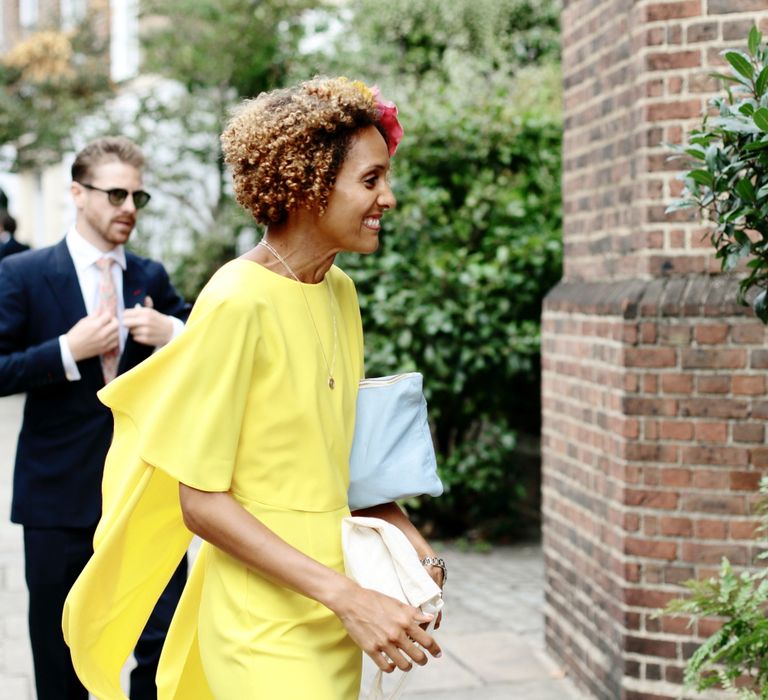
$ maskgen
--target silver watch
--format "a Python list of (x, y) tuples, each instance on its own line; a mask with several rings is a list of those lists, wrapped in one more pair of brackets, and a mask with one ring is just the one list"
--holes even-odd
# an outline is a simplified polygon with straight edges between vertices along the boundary
[(443, 586), (447, 579), (447, 568), (444, 559), (440, 557), (431, 557), (427, 556), (420, 560), (420, 563), (424, 566), (435, 566), (441, 568), (443, 572)]

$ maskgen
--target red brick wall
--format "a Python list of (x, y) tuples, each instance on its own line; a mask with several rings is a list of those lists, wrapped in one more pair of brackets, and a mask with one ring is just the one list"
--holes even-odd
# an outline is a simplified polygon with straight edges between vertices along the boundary
[(702, 226), (679, 224), (690, 217), (681, 214), (676, 222), (663, 213), (667, 204), (681, 186), (674, 176), (680, 165), (667, 159), (671, 151), (662, 144), (680, 142), (685, 128), (697, 120), (717, 84), (708, 74), (725, 65), (720, 53), (724, 48), (745, 45), (748, 29), (755, 20), (768, 34), (768, 9), (764, 0), (682, 0), (665, 2), (642, 0), (566, 0), (561, 22), (564, 75), (565, 130), (563, 156), (565, 271), (567, 278), (643, 277), (711, 271), (716, 270)]
[(681, 581), (713, 575), (723, 555), (739, 566), (754, 561), (754, 500), (761, 469), (768, 463), (764, 423), (768, 413), (765, 370), (768, 365), (765, 327), (746, 310), (733, 304), (737, 283), (706, 275), (643, 281), (605, 283), (564, 282), (549, 296), (543, 322), (543, 491), (547, 572), (547, 644), (595, 698), (678, 698), (668, 685), (677, 683), (695, 635), (681, 620), (654, 620), (655, 609), (681, 593)]
[(679, 142), (700, 114), (715, 85), (707, 74), (721, 64), (720, 50), (745, 44), (748, 27), (756, 20), (768, 35), (768, 4), (763, 0), (577, 0), (565, 3), (562, 20), (565, 104), (564, 203), (565, 278), (546, 300), (542, 333), (543, 393), (543, 497), (546, 588), (547, 645), (590, 696), (604, 700), (671, 700), (682, 697), (680, 686), (685, 660), (713, 626), (688, 629), (685, 620), (653, 617), (657, 608), (682, 593), (681, 581), (713, 575), (723, 555), (739, 566), (753, 562), (756, 486), (768, 459), (765, 443), (767, 346), (765, 329), (746, 308), (735, 305), (737, 281), (712, 274), (719, 269), (699, 222), (664, 216), (664, 208), (680, 190), (665, 142)]

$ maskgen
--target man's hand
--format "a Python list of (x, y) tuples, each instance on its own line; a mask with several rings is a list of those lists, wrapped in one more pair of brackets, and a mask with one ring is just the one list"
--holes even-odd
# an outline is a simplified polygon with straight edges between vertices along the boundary
[(76, 362), (85, 359), (101, 355), (119, 346), (119, 323), (107, 310), (82, 318), (66, 333), (66, 339), (73, 358)]
[(154, 310), (152, 298), (147, 296), (144, 301), (144, 306), (137, 306), (131, 309), (126, 309), (123, 315), (123, 323), (135, 341), (149, 346), (160, 347), (171, 341), (173, 330), (173, 324), (169, 317)]

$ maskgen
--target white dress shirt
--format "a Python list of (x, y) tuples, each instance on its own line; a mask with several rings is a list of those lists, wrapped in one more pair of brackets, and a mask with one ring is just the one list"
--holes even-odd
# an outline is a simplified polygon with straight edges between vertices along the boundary
[[(87, 314), (92, 315), (97, 311), (99, 302), (99, 288), (101, 272), (95, 263), (103, 257), (112, 258), (117, 264), (111, 266), (117, 299), (120, 343), (120, 354), (123, 352), (128, 334), (128, 329), (121, 323), (124, 310), (123, 287), (123, 274), (126, 268), (125, 248), (121, 245), (105, 253), (94, 246), (79, 234), (74, 225), (67, 231), (65, 242), (72, 258), (85, 304)], [(76, 381), (82, 378), (73, 357), (65, 333), (59, 337), (60, 350), (66, 377), (69, 381)], [(183, 321), (172, 316), (168, 316), (173, 324), (172, 340), (184, 329)]]

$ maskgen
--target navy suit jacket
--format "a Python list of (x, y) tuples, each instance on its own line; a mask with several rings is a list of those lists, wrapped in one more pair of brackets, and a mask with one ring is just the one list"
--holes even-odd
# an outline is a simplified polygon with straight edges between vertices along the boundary
[[(77, 362), (81, 380), (67, 381), (62, 363), (58, 338), (87, 314), (75, 268), (64, 240), (53, 246), (9, 256), (0, 262), (0, 396), (26, 392), (27, 396), (17, 448), (11, 516), (13, 522), (35, 527), (87, 527), (95, 524), (101, 515), (101, 482), (104, 462), (112, 437), (112, 415), (98, 399), (95, 393), (104, 386), (99, 357), (95, 357)], [(157, 311), (185, 320), (190, 310), (171, 284), (166, 271), (160, 263), (126, 252), (126, 269), (123, 275), (124, 308), (132, 308), (150, 295)], [(129, 334), (119, 365), (118, 374), (128, 370), (149, 356), (154, 348), (135, 342)]]

